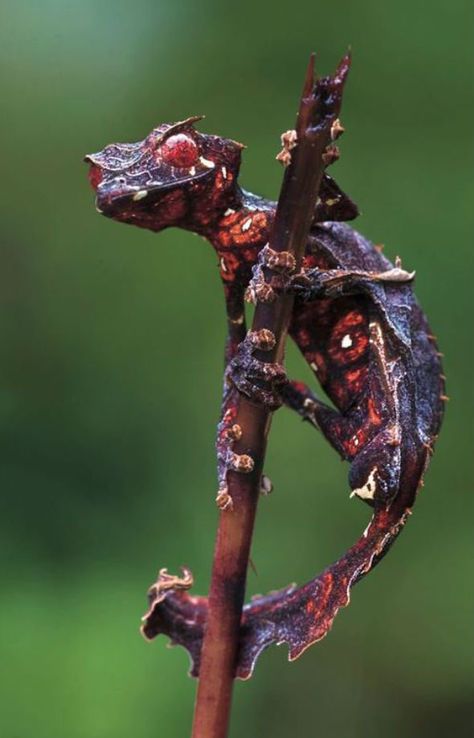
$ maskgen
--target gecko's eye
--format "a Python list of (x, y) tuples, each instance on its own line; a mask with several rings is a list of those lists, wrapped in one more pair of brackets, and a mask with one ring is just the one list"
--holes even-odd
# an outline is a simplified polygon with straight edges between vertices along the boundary
[(96, 190), (103, 178), (103, 172), (101, 168), (95, 164), (91, 164), (89, 171), (89, 181), (93, 189)]
[(187, 168), (193, 166), (197, 161), (199, 153), (198, 147), (192, 138), (184, 134), (180, 133), (169, 137), (160, 147), (159, 152), (165, 162), (175, 167)]

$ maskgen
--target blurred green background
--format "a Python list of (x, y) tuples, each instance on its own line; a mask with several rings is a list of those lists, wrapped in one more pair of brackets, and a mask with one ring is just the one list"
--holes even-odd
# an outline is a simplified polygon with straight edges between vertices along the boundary
[[(311, 3), (200, 2), (20, 0), (3, 5), (0, 30), (2, 171), (0, 300), (1, 556), (5, 571), (0, 612), (2, 675), (0, 733), (7, 738), (179, 738), (189, 735), (195, 684), (187, 675), (187, 653), (166, 648), (166, 638), (147, 645), (137, 633), (147, 588), (161, 566), (191, 565), (199, 593), (207, 591), (216, 523), (214, 437), (220, 394), (224, 329), (223, 298), (211, 247), (179, 230), (156, 235), (107, 221), (96, 213), (81, 157), (109, 142), (142, 138), (156, 124), (206, 112), (201, 129), (247, 143), (241, 182), (251, 190), (276, 197), (283, 172), (274, 160), (281, 131), (293, 125), (308, 52), (317, 50), (320, 71), (328, 73), (350, 43), (355, 57), (342, 117), (347, 130), (335, 176), (364, 212), (357, 227), (417, 271), (417, 291), (443, 349), (451, 403), (426, 485), (404, 535), (381, 566), (354, 590), (351, 607), (340, 614), (329, 637), (288, 666), (285, 647), (267, 650), (251, 682), (237, 684), (231, 736), (355, 737), (470, 736), (473, 723), (473, 598), (472, 331), (469, 308), (472, 280), (472, 52), (473, 5), (468, 0)], [(249, 574), (249, 595), (310, 578), (352, 543), (368, 521), (368, 509), (348, 499), (347, 470), (318, 435), (284, 410), (275, 418), (266, 468), (275, 483), (274, 495), (261, 501), (252, 556), (259, 574)], [(293, 376), (309, 377), (292, 347), (287, 358)]]

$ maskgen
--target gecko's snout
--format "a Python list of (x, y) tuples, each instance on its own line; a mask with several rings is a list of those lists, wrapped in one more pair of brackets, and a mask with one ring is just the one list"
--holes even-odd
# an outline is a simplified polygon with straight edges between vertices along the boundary
[(103, 172), (101, 168), (97, 165), (91, 162), (89, 168), (89, 173), (88, 175), (89, 181), (94, 191), (97, 191), (97, 188), (101, 182), (103, 178)]

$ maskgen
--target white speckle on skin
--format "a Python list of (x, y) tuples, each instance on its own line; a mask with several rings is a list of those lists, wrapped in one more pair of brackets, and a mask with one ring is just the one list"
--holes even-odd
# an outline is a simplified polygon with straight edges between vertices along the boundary
[(139, 190), (133, 195), (132, 200), (135, 201), (139, 201), (147, 197), (148, 195), (148, 190)]
[(224, 216), (228, 216), (233, 214), (237, 211), (233, 210), (235, 209), (229, 208), (224, 212)]
[(229, 272), (228, 271), (225, 260), (224, 258), (221, 258), (220, 261), (221, 270), (225, 273)]
[(344, 348), (350, 348), (353, 344), (351, 336), (349, 334), (345, 334), (341, 341), (341, 347)]
[(369, 342), (373, 344), (378, 340), (379, 342), (383, 342), (383, 338), (381, 328), (378, 322), (369, 322)]
[(312, 422), (316, 423), (315, 413), (317, 408), (317, 406), (315, 402), (310, 398), (305, 398), (304, 402), (303, 403), (303, 407), (308, 413), (311, 417)]
[(310, 365), (311, 369), (315, 372), (319, 371), (318, 370), (317, 364), (315, 362), (311, 362)]
[(215, 163), (201, 156), (199, 159), (202, 165), (208, 168), (212, 168), (211, 169), (215, 167)]
[(189, 173), (191, 176), (195, 176), (196, 172), (196, 168), (193, 166), (189, 169)]
[(243, 224), (241, 228), (242, 232), (249, 230), (252, 224), (252, 219), (250, 218), (248, 218)]
[(222, 166), (221, 171), (224, 179), (228, 178), (227, 177), (227, 170), (225, 166)]
[(359, 438), (358, 440), (357, 436), (355, 436), (351, 439), (354, 445), (354, 446), (358, 446), (359, 444)]
[(376, 465), (371, 471), (367, 480), (365, 484), (360, 488), (355, 489), (351, 492), (350, 496), (351, 498), (355, 495), (362, 499), (369, 499), (373, 500), (376, 489), (375, 474), (377, 471)]

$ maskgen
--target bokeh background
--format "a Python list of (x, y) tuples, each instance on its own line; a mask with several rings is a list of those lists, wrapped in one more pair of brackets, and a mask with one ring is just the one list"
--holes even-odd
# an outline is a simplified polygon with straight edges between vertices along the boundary
[[(2, 499), (0, 545), (4, 571), (0, 610), (2, 675), (0, 733), (7, 738), (179, 738), (189, 735), (195, 685), (187, 675), (187, 653), (167, 648), (166, 638), (147, 645), (137, 633), (147, 588), (161, 566), (191, 565), (198, 593), (207, 591), (216, 523), (214, 437), (220, 394), (224, 332), (223, 298), (211, 247), (187, 233), (170, 230), (158, 236), (111, 222), (96, 214), (82, 156), (112, 141), (141, 139), (156, 124), (206, 112), (201, 129), (246, 142), (242, 184), (257, 192), (276, 197), (283, 172), (274, 160), (281, 131), (292, 126), (308, 52), (318, 50), (319, 70), (328, 73), (350, 43), (355, 57), (342, 117), (347, 130), (334, 176), (362, 207), (358, 228), (417, 271), (417, 292), (444, 351), (450, 403), (435, 458), (408, 528), (384, 563), (353, 592), (352, 605), (338, 616), (331, 634), (294, 664), (286, 664), (286, 647), (267, 650), (251, 682), (237, 684), (231, 736), (407, 737), (472, 734), (474, 669), (472, 573), (473, 536), (472, 367), (472, 114), (472, 3), (411, 0), (271, 3), (195, 1), (20, 0), (3, 5), (0, 29), (1, 86), (0, 409)], [(249, 594), (307, 580), (343, 551), (366, 525), (369, 510), (348, 498), (347, 470), (317, 434), (283, 409), (275, 418), (266, 468), (275, 483), (275, 494), (261, 502), (252, 557), (258, 572), (249, 574)], [(293, 376), (309, 377), (292, 346), (287, 359)]]

